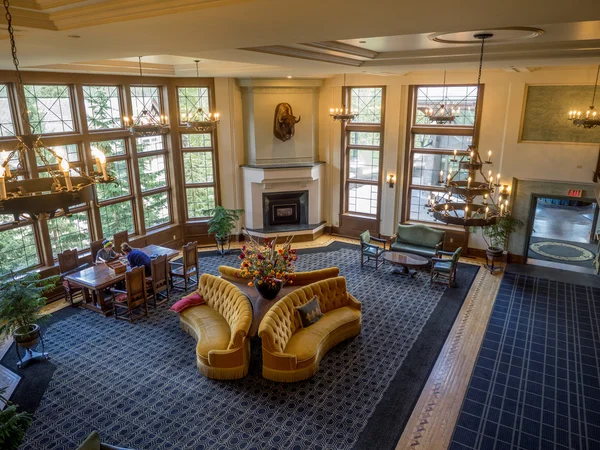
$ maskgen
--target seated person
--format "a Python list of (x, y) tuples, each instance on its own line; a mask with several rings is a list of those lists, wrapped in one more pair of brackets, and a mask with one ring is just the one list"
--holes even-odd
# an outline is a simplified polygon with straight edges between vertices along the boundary
[(151, 258), (140, 250), (136, 249), (132, 249), (128, 243), (124, 243), (120, 246), (122, 251), (126, 256), (130, 266), (132, 267), (136, 267), (145, 266), (145, 273), (148, 278), (151, 274)]
[(96, 259), (96, 263), (107, 262), (116, 259), (119, 255), (114, 250), (112, 241), (107, 239), (103, 239), (103, 248), (98, 251)]

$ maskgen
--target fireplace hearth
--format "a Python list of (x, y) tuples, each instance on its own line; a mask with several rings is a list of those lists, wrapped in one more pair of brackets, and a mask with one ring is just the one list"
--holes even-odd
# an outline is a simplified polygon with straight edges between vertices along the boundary
[(308, 191), (297, 191), (295, 192), (263, 193), (263, 223), (265, 228), (270, 228), (287, 225), (308, 225)]

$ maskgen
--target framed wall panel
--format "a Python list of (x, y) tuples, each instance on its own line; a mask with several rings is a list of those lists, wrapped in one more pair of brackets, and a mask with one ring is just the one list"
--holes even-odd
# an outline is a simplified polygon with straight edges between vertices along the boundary
[(529, 85), (526, 89), (524, 103), (524, 109), (520, 135), (520, 142), (586, 143), (600, 143), (600, 128), (588, 129), (574, 126), (567, 118), (569, 110), (580, 110), (583, 114), (588, 108), (592, 99), (593, 85), (580, 86), (552, 85)]

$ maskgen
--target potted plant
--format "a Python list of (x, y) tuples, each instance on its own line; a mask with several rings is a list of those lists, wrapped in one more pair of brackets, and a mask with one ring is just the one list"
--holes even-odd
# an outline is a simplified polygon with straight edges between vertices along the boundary
[(32, 414), (17, 411), (17, 406), (8, 401), (4, 396), (7, 388), (0, 388), (0, 407), (3, 402), (6, 406), (4, 410), (0, 410), (0, 448), (10, 450), (16, 450), (20, 445), (33, 418)]
[(515, 217), (508, 215), (504, 215), (494, 224), (482, 228), (482, 233), (484, 240), (488, 246), (486, 253), (489, 257), (497, 257), (502, 255), (510, 234), (523, 226), (523, 222)]
[[(30, 273), (18, 278), (14, 277), (0, 284), (0, 337), (13, 337), (17, 345), (25, 350), (26, 356), (20, 363), (38, 356), (47, 356), (47, 354), (37, 354), (33, 352), (40, 339), (41, 331), (39, 324), (45, 316), (41, 314), (41, 309), (46, 303), (45, 293), (54, 288), (59, 278), (58, 276), (42, 279), (38, 273)], [(17, 352), (20, 359), (20, 355), (17, 347)]]
[(239, 257), (242, 261), (240, 265), (241, 273), (241, 277), (250, 280), (248, 284), (249, 286), (253, 285), (260, 295), (267, 300), (272, 300), (276, 298), (283, 285), (287, 282), (292, 282), (291, 278), (294, 271), (294, 263), (297, 259), (296, 250), (291, 249), (291, 243), (293, 236), (289, 237), (283, 244), (278, 247), (276, 243), (277, 237), (261, 245), (254, 239), (250, 235), (246, 233), (246, 237), (249, 241), (248, 245), (242, 247), (242, 252)]
[(227, 209), (221, 206), (217, 206), (213, 209), (204, 211), (204, 214), (211, 217), (208, 222), (209, 227), (208, 232), (215, 235), (215, 237), (217, 244), (217, 249), (221, 255), (226, 254), (225, 247), (230, 241), (230, 236), (235, 227), (235, 222), (240, 219), (240, 215), (245, 211), (242, 209)]

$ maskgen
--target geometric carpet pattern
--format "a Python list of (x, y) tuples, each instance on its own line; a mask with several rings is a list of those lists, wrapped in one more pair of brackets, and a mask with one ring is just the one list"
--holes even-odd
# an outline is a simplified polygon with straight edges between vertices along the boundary
[(600, 289), (523, 275), (506, 273), (501, 284), (451, 443), (450, 450), (483, 449), (507, 450), (512, 449), (585, 450), (600, 449)]
[[(45, 393), (23, 445), (22, 449), (75, 449), (92, 430), (98, 430), (104, 442), (136, 449), (235, 449), (258, 448), (288, 449), (351, 448), (386, 390), (446, 289), (439, 285), (430, 286), (428, 273), (420, 273), (414, 278), (391, 274), (388, 265), (376, 270), (368, 267), (360, 269), (358, 248), (342, 248), (300, 255), (297, 262), (298, 271), (337, 266), (347, 279), (348, 290), (362, 302), (362, 331), (360, 335), (331, 349), (321, 363), (319, 371), (309, 380), (291, 384), (270, 382), (261, 377), (260, 340), (252, 341), (252, 359), (248, 376), (237, 381), (215, 381), (202, 376), (195, 366), (195, 340), (180, 330), (178, 317), (165, 306), (134, 324), (103, 317), (88, 310), (82, 310), (50, 325), (43, 338), (57, 368)], [(218, 265), (238, 266), (239, 260), (236, 255), (200, 257), (200, 271), (216, 274)]]

